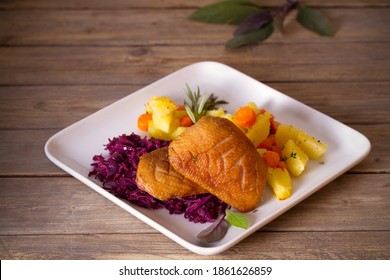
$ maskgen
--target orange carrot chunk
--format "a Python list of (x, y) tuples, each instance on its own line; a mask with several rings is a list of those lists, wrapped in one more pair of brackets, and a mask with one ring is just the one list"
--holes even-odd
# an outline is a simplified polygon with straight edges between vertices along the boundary
[(180, 126), (184, 127), (188, 127), (193, 125), (193, 123), (189, 116), (188, 115), (184, 115), (184, 116), (180, 118)]
[(271, 151), (266, 151), (263, 155), (263, 159), (266, 165), (266, 166), (274, 168), (278, 167), (278, 166), (280, 162), (280, 157), (278, 153)]
[(256, 114), (254, 110), (248, 106), (245, 106), (241, 107), (236, 111), (234, 116), (236, 123), (245, 128), (249, 128), (255, 123), (257, 115)]
[(272, 144), (270, 151), (272, 151), (278, 153), (279, 156), (282, 157), (282, 151), (275, 143), (273, 146)]
[(152, 114), (146, 113), (142, 114), (141, 114), (138, 119), (138, 128), (143, 131), (148, 131), (148, 125), (150, 120), (152, 120)]
[(287, 167), (287, 165), (285, 161), (280, 161), (277, 167), (277, 168), (286, 169)]
[(272, 146), (272, 143), (270, 139), (268, 138), (267, 138), (263, 140), (264, 141), (260, 143), (258, 147), (259, 148), (265, 149), (267, 150), (271, 150)]

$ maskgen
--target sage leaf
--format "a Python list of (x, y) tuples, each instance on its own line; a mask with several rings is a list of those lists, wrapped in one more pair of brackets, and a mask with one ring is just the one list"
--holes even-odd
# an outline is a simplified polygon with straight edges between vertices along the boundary
[(241, 35), (235, 36), (226, 43), (226, 48), (235, 48), (247, 45), (255, 44), (268, 38), (272, 33), (274, 29), (273, 26), (273, 22), (270, 22), (262, 27), (258, 30), (248, 33)]
[(227, 221), (225, 220), (225, 216), (223, 215), (222, 217), (217, 220), (210, 226), (199, 233), (196, 238), (201, 241), (203, 241), (209, 243), (215, 242), (220, 240), (226, 235), (229, 225)]
[(238, 212), (234, 212), (228, 209), (226, 209), (226, 219), (229, 224), (233, 226), (242, 228), (247, 229), (249, 226), (249, 221), (246, 215), (242, 213)]
[(230, 0), (207, 5), (196, 10), (189, 18), (189, 19), (197, 21), (209, 23), (224, 24), (238, 24), (244, 20), (244, 19), (253, 14), (262, 11), (263, 9), (256, 5), (246, 1), (234, 1)]
[(330, 22), (319, 10), (315, 9), (305, 6), (300, 6), (298, 11), (297, 20), (302, 26), (323, 36), (332, 36), (333, 34), (333, 28)]
[(240, 24), (236, 30), (235, 29), (234, 35), (240, 35), (248, 33), (259, 29), (266, 24), (272, 22), (273, 18), (271, 14), (267, 12), (260, 12), (262, 13), (257, 13), (252, 15), (247, 18), (241, 23)]

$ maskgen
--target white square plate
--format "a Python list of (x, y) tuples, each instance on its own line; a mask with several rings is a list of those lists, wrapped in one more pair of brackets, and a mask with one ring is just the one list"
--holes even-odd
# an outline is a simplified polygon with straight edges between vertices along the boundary
[[(45, 145), (45, 153), (52, 162), (102, 195), (146, 223), (186, 248), (198, 254), (209, 255), (220, 253), (236, 244), (307, 197), (361, 161), (370, 151), (370, 143), (366, 137), (349, 127), (283, 94), (226, 65), (214, 62), (200, 62), (188, 66), (169, 75), (127, 96), (66, 128), (50, 138)], [(129, 134), (133, 132), (143, 135), (138, 129), (136, 121), (139, 115), (144, 112), (144, 106), (151, 96), (168, 96), (180, 105), (187, 98), (184, 89), (187, 82), (194, 90), (198, 85), (203, 93), (212, 93), (230, 103), (223, 108), (232, 113), (239, 107), (251, 101), (275, 115), (277, 121), (294, 125), (328, 144), (328, 149), (325, 156), (319, 160), (309, 162), (307, 169), (302, 176), (293, 179), (294, 193), (288, 200), (278, 201), (267, 186), (262, 202), (255, 213), (247, 213), (252, 225), (246, 230), (230, 227), (226, 236), (218, 242), (206, 244), (197, 240), (196, 235), (210, 224), (195, 224), (188, 221), (181, 215), (170, 215), (166, 209), (156, 210), (145, 209), (121, 200), (103, 189), (101, 183), (87, 176), (91, 169), (92, 157), (97, 154), (107, 154), (103, 147), (109, 140), (124, 133)]]

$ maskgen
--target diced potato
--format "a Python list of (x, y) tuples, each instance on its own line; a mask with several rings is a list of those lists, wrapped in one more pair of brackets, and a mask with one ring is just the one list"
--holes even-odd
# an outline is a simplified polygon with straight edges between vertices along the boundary
[(159, 117), (161, 117), (169, 114), (173, 114), (174, 112), (178, 107), (170, 98), (163, 96), (159, 97), (155, 96), (152, 96), (149, 101), (145, 106), (146, 112), (151, 113)]
[(170, 139), (174, 139), (186, 130), (186, 127), (182, 127), (181, 126), (177, 127), (172, 133), (171, 132)]
[(263, 156), (266, 151), (267, 153), (267, 149), (262, 148), (258, 148), (256, 149), (258, 153), (262, 156)]
[(171, 124), (173, 117), (172, 115), (168, 115), (160, 116), (160, 117), (155, 114), (153, 114), (152, 117), (153, 122), (156, 128), (166, 133), (169, 133)]
[(171, 138), (170, 134), (165, 132), (160, 129), (155, 125), (154, 121), (150, 121), (148, 127), (148, 136), (152, 138), (156, 138), (164, 140), (168, 140), (171, 139), (170, 136)]
[(160, 116), (160, 117), (154, 114), (152, 116), (153, 123), (154, 121), (155, 126), (164, 132), (169, 134), (179, 126), (179, 120), (176, 118), (171, 114), (163, 116)]
[(293, 176), (299, 176), (304, 170), (309, 159), (308, 157), (300, 147), (296, 145), (296, 143), (291, 139), (289, 139), (285, 144), (282, 153), (283, 158), (285, 158), (288, 169)]
[(278, 128), (275, 135), (275, 140), (278, 147), (282, 149), (285, 144), (287, 140), (291, 139), (307, 154), (310, 159), (317, 159), (323, 154), (324, 154), (327, 148), (327, 145), (317, 139), (294, 126), (285, 124), (281, 124)]
[(212, 110), (207, 111), (206, 114), (208, 116), (222, 117), (225, 113), (222, 107), (220, 107), (220, 108)]
[(269, 186), (273, 189), (274, 193), (279, 200), (283, 200), (286, 199), (292, 195), (293, 190), (291, 178), (289, 173), (287, 169), (278, 168), (274, 168), (268, 167), (267, 170), (267, 182)]
[(256, 147), (263, 141), (266, 139), (270, 132), (270, 121), (271, 115), (268, 113), (267, 113), (259, 115), (256, 119), (256, 121), (251, 128), (247, 131), (246, 135), (254, 145)]
[(280, 124), (277, 129), (275, 136), (276, 145), (282, 150), (286, 142), (290, 139), (296, 141), (297, 137), (298, 134), (303, 131), (292, 125), (284, 124)]
[(317, 159), (323, 155), (327, 149), (327, 145), (319, 140), (306, 133), (302, 131), (302, 132), (298, 133), (296, 141), (296, 144), (307, 154), (310, 159)]

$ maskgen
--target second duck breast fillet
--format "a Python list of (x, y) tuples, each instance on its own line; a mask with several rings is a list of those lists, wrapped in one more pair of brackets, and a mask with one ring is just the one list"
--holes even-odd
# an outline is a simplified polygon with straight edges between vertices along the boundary
[(142, 156), (141, 157), (138, 166), (136, 181), (139, 188), (147, 192), (154, 197), (161, 200), (165, 200), (173, 198), (184, 197), (199, 194), (208, 193), (197, 184), (184, 177), (184, 176), (176, 171), (170, 164), (168, 160), (168, 148), (164, 147), (153, 151)]

